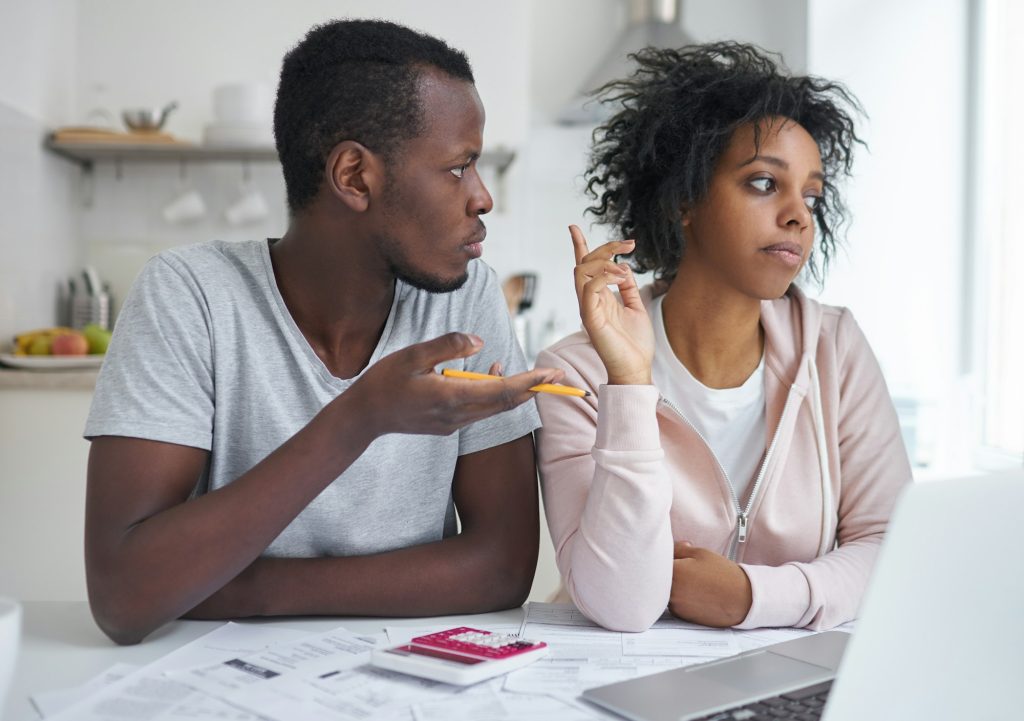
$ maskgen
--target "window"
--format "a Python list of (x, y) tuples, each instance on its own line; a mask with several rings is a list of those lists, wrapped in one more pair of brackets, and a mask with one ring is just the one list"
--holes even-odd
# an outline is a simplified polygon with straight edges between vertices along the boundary
[(980, 466), (1005, 465), (1006, 460), (1019, 465), (1024, 455), (1024, 207), (1024, 134), (1020, 121), (1024, 112), (1024, 4), (1014, 0), (982, 0), (974, 4), (975, 108), (972, 139), (974, 154), (971, 206), (972, 234), (966, 257), (974, 264), (968, 277), (972, 288), (974, 357), (969, 360), (980, 376)]

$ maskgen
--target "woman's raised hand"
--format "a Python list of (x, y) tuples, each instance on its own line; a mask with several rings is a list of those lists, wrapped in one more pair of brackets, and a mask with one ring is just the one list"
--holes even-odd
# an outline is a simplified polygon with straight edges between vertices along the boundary
[[(631, 240), (610, 242), (591, 252), (588, 248), (586, 238), (577, 226), (571, 225), (569, 229), (573, 244), (576, 263), (574, 271), (575, 287), (583, 324), (608, 373), (608, 384), (651, 384), (651, 367), (654, 349), (654, 332), (647, 312), (642, 303), (633, 273), (627, 265), (614, 263), (614, 255), (631, 252), (635, 243)], [(609, 285), (617, 286), (621, 302), (610, 289)]]

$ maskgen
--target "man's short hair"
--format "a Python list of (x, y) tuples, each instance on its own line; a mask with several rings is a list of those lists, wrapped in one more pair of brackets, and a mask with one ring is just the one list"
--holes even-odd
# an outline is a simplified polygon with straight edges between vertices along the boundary
[(341, 20), (315, 26), (283, 59), (274, 113), (274, 131), (277, 150), (283, 170), (289, 208), (293, 215), (307, 207), (319, 192), (328, 155), (337, 144), (346, 140), (356, 141), (391, 162), (399, 155), (405, 142), (423, 132), (425, 123), (417, 85), (422, 71), (431, 66), (456, 79), (475, 82), (467, 56), (441, 40), (394, 23), (377, 20)]

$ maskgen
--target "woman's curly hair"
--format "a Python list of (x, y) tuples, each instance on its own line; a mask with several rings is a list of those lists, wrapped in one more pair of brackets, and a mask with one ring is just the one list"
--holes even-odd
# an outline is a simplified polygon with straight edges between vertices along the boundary
[(851, 173), (853, 145), (863, 143), (856, 134), (851, 113), (864, 113), (855, 97), (840, 84), (813, 77), (793, 77), (780, 72), (781, 57), (754, 46), (733, 42), (719, 42), (673, 49), (646, 48), (630, 56), (640, 65), (630, 78), (610, 82), (595, 92), (603, 103), (621, 104), (621, 109), (594, 131), (586, 190), (597, 202), (586, 210), (637, 242), (630, 263), (639, 272), (654, 271), (657, 278), (672, 280), (685, 250), (681, 211), (706, 197), (715, 167), (737, 128), (754, 122), (756, 150), (760, 148), (760, 120), (776, 117), (789, 118), (803, 127), (817, 143), (825, 176), (823, 194), (814, 210), (821, 263), (819, 268), (813, 251), (807, 265), (812, 276), (819, 282), (836, 249), (837, 233), (846, 221), (846, 212), (835, 181)]

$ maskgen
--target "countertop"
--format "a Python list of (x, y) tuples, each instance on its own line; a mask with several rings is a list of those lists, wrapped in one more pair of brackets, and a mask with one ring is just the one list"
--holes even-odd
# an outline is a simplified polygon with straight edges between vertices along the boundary
[(94, 389), (99, 370), (95, 368), (70, 370), (29, 370), (9, 368), (0, 366), (0, 390), (81, 390), (90, 391)]

